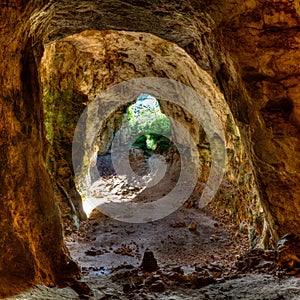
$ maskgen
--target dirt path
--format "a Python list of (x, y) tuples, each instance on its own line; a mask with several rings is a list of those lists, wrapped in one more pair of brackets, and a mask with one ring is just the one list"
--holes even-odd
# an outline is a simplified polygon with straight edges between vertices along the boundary
[[(165, 218), (154, 222), (142, 224), (133, 224), (120, 222), (105, 216), (100, 212), (95, 211), (91, 216), (89, 220), (83, 224), (80, 232), (67, 239), (67, 245), (70, 250), (72, 255), (85, 270), (93, 269), (112, 269), (124, 264), (130, 264), (136, 267), (140, 265), (143, 254), (147, 248), (151, 250), (162, 267), (170, 265), (178, 266), (179, 265), (190, 267), (200, 264), (209, 264), (214, 262), (230, 269), (234, 262), (237, 256), (243, 254), (247, 249), (247, 237), (242, 237), (241, 234), (234, 225), (221, 223), (212, 219), (207, 211), (202, 211), (193, 208), (191, 209), (182, 208)], [(196, 226), (196, 230), (190, 230), (189, 225)]]
[[(214, 221), (209, 212), (183, 208), (164, 219), (148, 224), (127, 224), (113, 220), (96, 211), (92, 215), (90, 219), (83, 223), (80, 232), (67, 238), (66, 242), (73, 258), (78, 262), (82, 269), (83, 277), (76, 288), (52, 289), (39, 285), (23, 294), (9, 299), (88, 299), (93, 300), (122, 299), (132, 299), (195, 300), (209, 299), (218, 300), (232, 299), (255, 300), (295, 300), (300, 299), (300, 279), (295, 277), (277, 276), (262, 273), (263, 269), (258, 272), (239, 272), (236, 267), (237, 256), (242, 255), (247, 248), (246, 237), (242, 236), (238, 231), (225, 217), (225, 223)], [(152, 272), (141, 269), (142, 257), (147, 247), (152, 250), (160, 268)], [(192, 221), (198, 225), (195, 231), (191, 231), (188, 227)], [(263, 256), (258, 252), (260, 259)]]
[[(203, 210), (182, 207), (163, 219), (143, 224), (126, 223), (115, 220), (94, 209), (89, 219), (81, 224), (81, 229), (65, 239), (67, 245), (73, 258), (82, 269), (82, 280), (74, 284), (72, 288), (52, 289), (39, 285), (29, 291), (11, 299), (121, 299), (164, 299), (168, 300), (187, 299), (207, 299), (280, 300), (284, 299), (291, 300), (300, 299), (300, 278), (289, 276), (284, 272), (276, 269), (274, 252), (270, 251), (256, 250), (249, 253), (248, 237), (240, 232), (238, 228), (226, 214), (210, 206)], [(165, 178), (165, 183), (145, 195), (141, 189), (137, 189), (128, 183), (125, 176), (115, 174), (112, 168), (110, 157), (107, 155), (100, 158), (102, 168), (98, 169), (101, 176), (93, 184), (93, 193), (97, 195), (96, 202), (106, 201), (109, 197), (115, 200), (129, 201), (138, 195), (143, 195), (152, 200), (161, 193), (166, 193), (170, 185), (168, 180), (174, 178)], [(135, 170), (147, 175), (147, 167), (143, 159), (135, 163)], [(148, 259), (143, 265), (143, 259), (145, 252), (149, 255), (154, 255), (154, 259)]]

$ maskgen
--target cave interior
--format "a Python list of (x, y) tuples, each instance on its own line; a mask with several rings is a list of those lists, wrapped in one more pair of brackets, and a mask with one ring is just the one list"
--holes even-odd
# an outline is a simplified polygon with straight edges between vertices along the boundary
[[(0, 177), (0, 297), (12, 299), (170, 299), (199, 299), (199, 289), (210, 287), (211, 299), (223, 296), (233, 299), (298, 299), (300, 271), (300, 171), (300, 32), (300, 7), (297, 0), (237, 1), (223, 0), (131, 1), (96, 1), (8, 0), (0, 4), (0, 46), (1, 68), (0, 115), (1, 168)], [(264, 275), (271, 291), (268, 298), (251, 294), (251, 288), (238, 298), (237, 291), (226, 291), (226, 283), (248, 275), (253, 285)], [(144, 118), (142, 131), (132, 112), (132, 106), (139, 100), (156, 115)], [(191, 291), (180, 298), (179, 291), (184, 288)], [(152, 98), (156, 104), (146, 105)], [(282, 280), (277, 285), (274, 278)], [(125, 162), (125, 170), (119, 161)]]

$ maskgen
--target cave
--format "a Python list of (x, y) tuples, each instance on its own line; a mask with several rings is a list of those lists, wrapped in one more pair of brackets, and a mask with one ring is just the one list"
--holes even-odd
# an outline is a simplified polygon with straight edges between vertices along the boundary
[[(96, 1), (8, 0), (0, 4), (1, 75), (0, 110), (1, 153), (0, 268), (0, 297), (10, 299), (294, 299), (299, 297), (300, 256), (299, 203), (300, 136), (299, 91), (299, 40), (300, 8), (297, 1), (279, 0), (233, 2), (183, 0), (179, 1)], [(126, 113), (142, 94), (155, 98), (161, 111), (170, 121), (172, 132), (167, 138), (168, 148), (162, 149), (137, 147), (139, 135), (121, 133), (129, 127)], [(97, 189), (96, 197), (109, 198), (104, 188), (112, 190), (122, 201), (98, 205), (86, 212), (84, 208), (91, 185)], [(145, 136), (146, 140), (167, 142), (150, 130)], [(125, 136), (132, 138), (123, 152), (119, 152)], [(103, 161), (108, 164), (109, 176), (100, 168)], [(141, 186), (137, 185), (137, 181), (147, 177), (150, 181)], [(122, 161), (126, 168), (118, 161), (124, 152), (127, 158)], [(95, 185), (100, 175), (101, 185)]]

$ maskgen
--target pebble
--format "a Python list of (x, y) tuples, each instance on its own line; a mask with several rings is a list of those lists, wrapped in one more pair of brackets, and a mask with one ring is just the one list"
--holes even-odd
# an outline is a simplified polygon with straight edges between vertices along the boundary
[(190, 231), (196, 231), (197, 227), (197, 223), (193, 221), (193, 222), (190, 223), (189, 227), (188, 227)]
[(151, 284), (151, 288), (150, 286), (152, 292), (161, 292), (165, 291), (165, 283), (164, 285), (163, 281), (159, 280)]

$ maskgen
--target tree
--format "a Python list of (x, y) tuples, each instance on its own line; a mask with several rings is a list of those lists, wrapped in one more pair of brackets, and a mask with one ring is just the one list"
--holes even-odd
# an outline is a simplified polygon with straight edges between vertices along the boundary
[(139, 101), (139, 97), (136, 103), (127, 108), (127, 113), (128, 121), (130, 128), (131, 132), (135, 135), (140, 136), (133, 145), (135, 146), (140, 145), (140, 146), (144, 145), (149, 149), (155, 150), (157, 146), (157, 142), (162, 136), (171, 137), (171, 124), (169, 119), (161, 111), (159, 105), (157, 101), (154, 97), (148, 95), (149, 97), (143, 96), (143, 99)]

